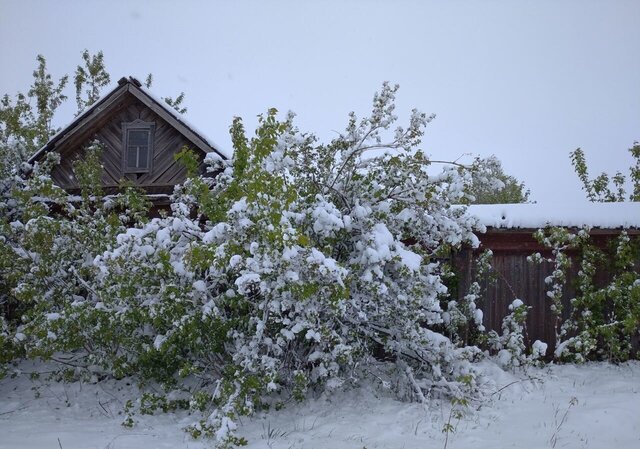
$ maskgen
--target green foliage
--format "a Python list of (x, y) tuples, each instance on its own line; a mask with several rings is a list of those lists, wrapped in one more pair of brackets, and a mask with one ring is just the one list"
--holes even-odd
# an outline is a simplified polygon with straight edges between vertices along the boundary
[(10, 175), (13, 168), (18, 166), (19, 162), (24, 161), (37, 145), (35, 141), (37, 133), (35, 128), (32, 124), (33, 118), (33, 113), (27, 97), (22, 94), (17, 94), (14, 104), (12, 99), (8, 95), (4, 95), (0, 101), (0, 179), (7, 179)]
[[(455, 397), (451, 399), (451, 406), (447, 421), (443, 426), (442, 431), (445, 435), (444, 449), (448, 448), (449, 435), (455, 433), (459, 422), (465, 415), (470, 405), (469, 399), (465, 397)], [(469, 383), (473, 380), (465, 376), (461, 376), (460, 381)]]
[(55, 82), (47, 71), (46, 60), (41, 54), (36, 57), (38, 65), (33, 74), (33, 83), (26, 94), (18, 93), (13, 100), (9, 95), (5, 94), (0, 102), (0, 171), (6, 171), (8, 162), (14, 164), (25, 159), (46, 143), (57, 130), (52, 127), (52, 120), (59, 107), (67, 98), (64, 91), (68, 81), (68, 76), (61, 77), (59, 81)]
[[(554, 264), (554, 271), (546, 280), (550, 288), (547, 294), (552, 302), (551, 307), (556, 315), (556, 346), (555, 357), (562, 360), (580, 361), (593, 360), (625, 361), (636, 356), (632, 351), (632, 341), (640, 336), (640, 275), (636, 266), (640, 258), (640, 241), (624, 232), (610, 242), (609, 248), (598, 247), (592, 242), (588, 228), (573, 233), (563, 228), (551, 228), (537, 233), (539, 241), (552, 250), (553, 257), (548, 260)], [(579, 265), (579, 270), (575, 285), (575, 298), (571, 299), (568, 318), (563, 321), (561, 298), (567, 282), (567, 274), (573, 263)], [(596, 282), (603, 269), (609, 278), (604, 284)]]
[[(640, 259), (640, 243), (637, 239), (633, 240), (623, 231), (606, 251), (586, 243), (581, 246), (581, 258), (576, 297), (572, 301), (572, 311), (570, 319), (565, 323), (563, 330), (567, 339), (562, 351), (561, 356), (579, 360), (590, 359), (602, 359), (614, 362), (621, 362), (633, 357), (632, 339), (640, 337), (640, 277), (636, 265)], [(610, 279), (605, 285), (598, 285), (595, 281), (597, 272), (606, 266)]]
[(169, 399), (164, 395), (146, 392), (141, 395), (139, 410), (142, 415), (153, 415), (159, 410), (165, 413), (181, 409), (189, 409), (189, 401), (184, 399)]
[[(55, 187), (45, 172), (55, 161), (34, 165), (34, 172), (11, 193), (10, 219), (1, 219), (0, 268), (7, 283), (2, 292), (17, 312), (3, 316), (0, 338), (10, 343), (8, 358), (23, 356), (47, 358), (97, 379), (134, 377), (144, 390), (138, 402), (127, 404), (124, 426), (134, 425), (133, 413), (152, 413), (186, 407), (207, 417), (187, 428), (192, 435), (214, 437), (219, 448), (246, 443), (234, 431), (240, 418), (266, 408), (305, 398), (313, 391), (333, 390), (367, 377), (395, 388), (401, 398), (423, 400), (435, 396), (465, 398), (478, 393), (479, 384), (470, 362), (481, 351), (467, 346), (468, 334), (453, 342), (441, 333), (445, 315), (440, 305), (449, 294), (443, 280), (447, 270), (435, 259), (466, 243), (476, 242), (471, 223), (455, 205), (464, 200), (471, 175), (451, 164), (437, 177), (429, 173), (430, 158), (416, 148), (431, 117), (413, 110), (408, 126), (393, 129), (395, 86), (386, 85), (375, 97), (371, 116), (358, 121), (352, 113), (345, 132), (326, 144), (317, 144), (315, 137), (300, 133), (293, 125), (292, 114), (281, 120), (274, 108), (259, 118), (255, 135), (248, 137), (240, 118), (230, 128), (235, 151), (232, 161), (206, 161), (214, 178), (199, 175), (193, 154), (186, 149), (178, 155), (190, 178), (173, 192), (170, 214), (147, 220), (147, 204), (131, 186), (117, 197), (105, 197), (100, 187), (100, 144), (95, 142), (73, 169), (82, 188), (79, 196), (72, 196)], [(480, 329), (474, 292), (459, 307), (456, 327)], [(171, 400), (174, 389), (188, 394), (188, 402)], [(386, 154), (371, 156), (372, 150), (386, 150)]]
[[(185, 92), (180, 92), (175, 98), (171, 97), (163, 97), (162, 100), (170, 107), (180, 114), (187, 114), (187, 108), (183, 106), (183, 104), (185, 97)], [(146, 78), (143, 84), (148, 89), (152, 88), (154, 78), (150, 72)]]
[(153, 83), (153, 76), (150, 72), (145, 79), (144, 86), (148, 89), (150, 89)]
[(604, 172), (592, 179), (589, 176), (586, 160), (583, 150), (579, 148), (569, 154), (575, 172), (582, 184), (582, 189), (586, 194), (589, 201), (596, 202), (618, 202), (627, 200), (632, 201), (640, 201), (640, 143), (634, 142), (633, 146), (629, 150), (635, 162), (629, 169), (629, 179), (632, 185), (633, 190), (628, 196), (624, 186), (627, 181), (627, 176), (619, 171), (612, 176)]
[[(573, 250), (581, 245), (581, 243), (589, 238), (589, 229), (584, 229), (576, 233), (570, 232), (567, 228), (559, 227), (551, 227), (546, 229), (540, 229), (534, 233), (534, 237), (541, 244), (547, 248), (551, 249), (552, 257), (545, 260), (553, 264), (553, 269), (551, 275), (545, 278), (545, 282), (548, 287), (547, 296), (551, 302), (550, 308), (555, 318), (554, 324), (556, 336), (556, 342), (561, 341), (561, 330), (563, 311), (563, 305), (562, 300), (569, 270), (571, 269), (572, 263), (571, 258), (567, 255), (567, 251)], [(544, 260), (538, 253), (528, 259), (538, 263)]]
[[(86, 300), (92, 296), (100, 296), (90, 284), (98, 273), (87, 261), (87, 254), (99, 254), (115, 242), (116, 237), (132, 220), (128, 214), (103, 197), (96, 174), (100, 173), (99, 156), (101, 148), (95, 144), (86, 150), (86, 159), (74, 164), (75, 174), (81, 185), (81, 197), (73, 197), (53, 185), (46, 173), (52, 166), (50, 162), (36, 167), (36, 172), (24, 181), (24, 185), (14, 193), (15, 206), (11, 224), (1, 221), (0, 268), (3, 280), (0, 292), (8, 310), (3, 317), (8, 333), (27, 356), (48, 358), (59, 352), (74, 353), (79, 366), (101, 365), (101, 354), (116, 353), (120, 338), (131, 338), (131, 333), (118, 333), (121, 329), (108, 323), (108, 315), (103, 307), (88, 307)], [(121, 366), (123, 361), (119, 359), (113, 363)], [(56, 155), (51, 154), (47, 162)]]
[[(18, 92), (15, 96), (3, 95), (0, 99), (0, 179), (7, 177), (24, 161), (48, 142), (53, 135), (60, 130), (51, 125), (60, 107), (68, 98), (66, 91), (69, 79), (69, 75), (64, 75), (56, 82), (48, 71), (45, 57), (39, 54), (36, 58), (37, 67), (33, 72), (33, 81), (27, 93)], [(92, 55), (86, 48), (82, 53), (82, 64), (76, 67), (73, 78), (78, 115), (99, 100), (102, 90), (109, 85), (111, 79), (105, 65), (103, 53), (100, 51)], [(182, 91), (176, 98), (166, 97), (165, 102), (179, 113), (187, 113), (183, 105), (185, 95)], [(150, 73), (145, 83), (147, 87), (151, 87), (152, 77)]]
[(473, 272), (474, 276), (468, 290), (464, 295), (462, 301), (455, 300), (457, 294), (454, 290), (457, 286), (457, 276), (454, 276), (453, 281), (448, 284), (452, 297), (446, 296), (443, 306), (446, 310), (445, 319), (445, 327), (447, 335), (455, 342), (462, 345), (475, 345), (482, 346), (486, 339), (487, 334), (482, 323), (482, 313), (478, 304), (484, 296), (482, 285), (482, 280), (493, 281), (495, 274), (491, 265), (493, 254), (491, 250), (485, 250), (474, 260)]
[(174, 98), (170, 97), (164, 97), (163, 99), (167, 105), (174, 109), (174, 110), (180, 114), (184, 114), (187, 112), (187, 108), (183, 106), (185, 96), (185, 92), (181, 92), (178, 96)]
[(197, 155), (186, 146), (179, 152), (174, 155), (175, 160), (183, 165), (187, 171), (187, 177), (194, 178), (198, 175), (198, 171), (200, 166), (200, 162), (197, 157)]
[(78, 182), (81, 187), (81, 195), (83, 200), (82, 204), (86, 206), (90, 204), (93, 200), (102, 196), (101, 178), (103, 170), (101, 164), (101, 156), (104, 150), (99, 141), (95, 141), (84, 151), (84, 159), (79, 159), (73, 162), (74, 173)]
[(39, 147), (45, 144), (55, 132), (51, 126), (52, 120), (55, 113), (58, 108), (68, 97), (63, 93), (68, 81), (68, 77), (66, 74), (55, 84), (51, 76), (47, 71), (45, 58), (41, 55), (37, 55), (38, 67), (33, 73), (34, 81), (27, 95), (30, 98), (35, 99), (36, 104), (34, 122), (30, 125), (35, 128), (36, 136), (35, 141)]
[(84, 67), (79, 65), (77, 66), (74, 77), (74, 84), (76, 93), (77, 115), (81, 114), (85, 109), (95, 103), (100, 97), (101, 89), (110, 83), (110, 76), (106, 70), (103, 53), (100, 50), (97, 54), (92, 55), (85, 49), (82, 54), (82, 58), (84, 62)]
[(525, 203), (529, 202), (530, 191), (525, 186), (523, 182), (518, 181), (515, 177), (505, 174), (500, 161), (494, 155), (483, 159), (477, 157), (472, 168), (472, 183), (469, 192), (473, 197), (472, 204), (496, 204)]
[[(516, 369), (514, 368), (525, 366), (535, 361), (540, 355), (535, 350), (528, 354), (527, 347), (525, 343), (526, 335), (526, 322), (528, 311), (532, 308), (526, 305), (519, 299), (515, 299), (508, 307), (509, 312), (504, 318), (502, 324), (502, 335), (492, 330), (488, 332), (488, 342), (492, 350), (498, 353), (498, 362), (505, 368)], [(540, 345), (539, 341), (535, 346)]]

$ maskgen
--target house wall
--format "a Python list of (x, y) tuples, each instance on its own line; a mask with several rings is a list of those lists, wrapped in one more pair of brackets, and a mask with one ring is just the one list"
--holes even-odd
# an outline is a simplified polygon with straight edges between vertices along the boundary
[[(79, 185), (73, 174), (73, 162), (82, 157), (85, 147), (96, 138), (106, 146), (101, 158), (103, 166), (102, 183), (107, 191), (118, 189), (121, 179), (126, 179), (143, 188), (149, 193), (170, 193), (175, 185), (185, 180), (186, 170), (174, 160), (174, 155), (186, 145), (191, 146), (188, 140), (174, 128), (129, 93), (116, 104), (116, 113), (95, 122), (87, 129), (56, 147), (61, 156), (61, 163), (53, 169), (52, 178), (57, 185), (68, 190), (78, 189)], [(137, 119), (155, 123), (154, 145), (152, 169), (151, 173), (135, 174), (123, 174), (122, 169), (123, 150), (122, 145), (122, 122), (131, 122)]]

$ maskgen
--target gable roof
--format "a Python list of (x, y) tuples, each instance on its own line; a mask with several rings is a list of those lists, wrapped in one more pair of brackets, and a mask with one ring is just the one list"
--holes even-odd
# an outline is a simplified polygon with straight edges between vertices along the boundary
[(118, 86), (95, 103), (54, 136), (28, 160), (29, 164), (35, 162), (48, 152), (54, 149), (87, 127), (93, 122), (103, 116), (108, 115), (119, 100), (129, 93), (159, 116), (186, 138), (197, 148), (206, 154), (213, 153), (223, 159), (229, 158), (220, 148), (205, 137), (164, 102), (159, 100), (147, 91), (135, 77), (122, 78), (118, 81)]

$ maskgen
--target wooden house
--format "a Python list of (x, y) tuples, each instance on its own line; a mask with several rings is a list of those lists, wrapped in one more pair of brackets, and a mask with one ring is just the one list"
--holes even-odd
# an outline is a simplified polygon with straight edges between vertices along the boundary
[[(527, 257), (537, 252), (546, 257), (551, 257), (551, 252), (537, 241), (533, 235), (538, 229), (553, 225), (576, 231), (586, 226), (590, 228), (591, 242), (601, 249), (607, 249), (623, 230), (633, 239), (640, 239), (640, 203), (577, 203), (569, 204), (544, 205), (538, 204), (517, 204), (473, 205), (468, 208), (468, 214), (477, 217), (480, 226), (486, 227), (486, 232), (477, 234), (481, 244), (477, 249), (464, 248), (453, 257), (458, 275), (458, 295), (462, 297), (476, 278), (474, 262), (483, 250), (492, 250), (492, 272), (480, 279), (484, 294), (479, 306), (483, 311), (484, 327), (501, 332), (502, 319), (508, 314), (508, 306), (516, 297), (530, 307), (527, 323), (528, 344), (540, 340), (548, 343), (552, 352), (555, 345), (555, 318), (551, 310), (551, 302), (547, 295), (548, 287), (544, 281), (553, 272), (553, 264), (548, 262), (532, 263)], [(563, 295), (563, 318), (567, 318), (571, 308), (571, 300), (576, 294), (575, 283), (579, 269), (577, 257), (575, 258), (568, 273)], [(606, 267), (598, 267), (595, 283), (600, 286), (606, 285), (610, 278), (610, 270)], [(640, 260), (635, 267), (640, 269)]]
[(186, 176), (186, 170), (173, 156), (186, 146), (193, 150), (203, 160), (207, 155), (226, 159), (225, 155), (164, 102), (153, 97), (135, 78), (120, 78), (118, 86), (81, 114), (68, 126), (55, 135), (47, 144), (31, 157), (30, 164), (40, 160), (49, 152), (59, 152), (61, 163), (53, 168), (52, 179), (59, 186), (72, 193), (79, 190), (79, 184), (73, 173), (73, 161), (82, 157), (87, 146), (96, 139), (104, 146), (102, 157), (103, 172), (101, 181), (106, 193), (115, 193), (124, 179), (145, 190), (156, 205), (167, 202), (174, 186), (184, 181)]

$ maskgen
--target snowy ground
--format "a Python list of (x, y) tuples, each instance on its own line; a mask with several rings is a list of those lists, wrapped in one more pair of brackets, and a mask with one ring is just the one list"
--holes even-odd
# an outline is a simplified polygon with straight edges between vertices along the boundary
[[(488, 402), (474, 406), (459, 423), (454, 419), (449, 422), (457, 427), (447, 443), (449, 449), (549, 448), (640, 449), (640, 361), (618, 366), (600, 364), (556, 366), (528, 370), (528, 375), (505, 373), (489, 363), (483, 366), (494, 394)], [(138, 416), (138, 425), (132, 429), (121, 428), (123, 403), (130, 397), (133, 388), (125, 383), (87, 384), (53, 384), (25, 377), (0, 380), (0, 449), (120, 449), (183, 448), (196, 449), (210, 447), (206, 442), (192, 440), (180, 429), (193, 421), (193, 417), (177, 414)], [(363, 389), (311, 401), (245, 420), (241, 432), (249, 441), (249, 448), (394, 449), (445, 448), (445, 435), (442, 430), (449, 417), (450, 404), (434, 404), (427, 409), (415, 404), (404, 404)]]

